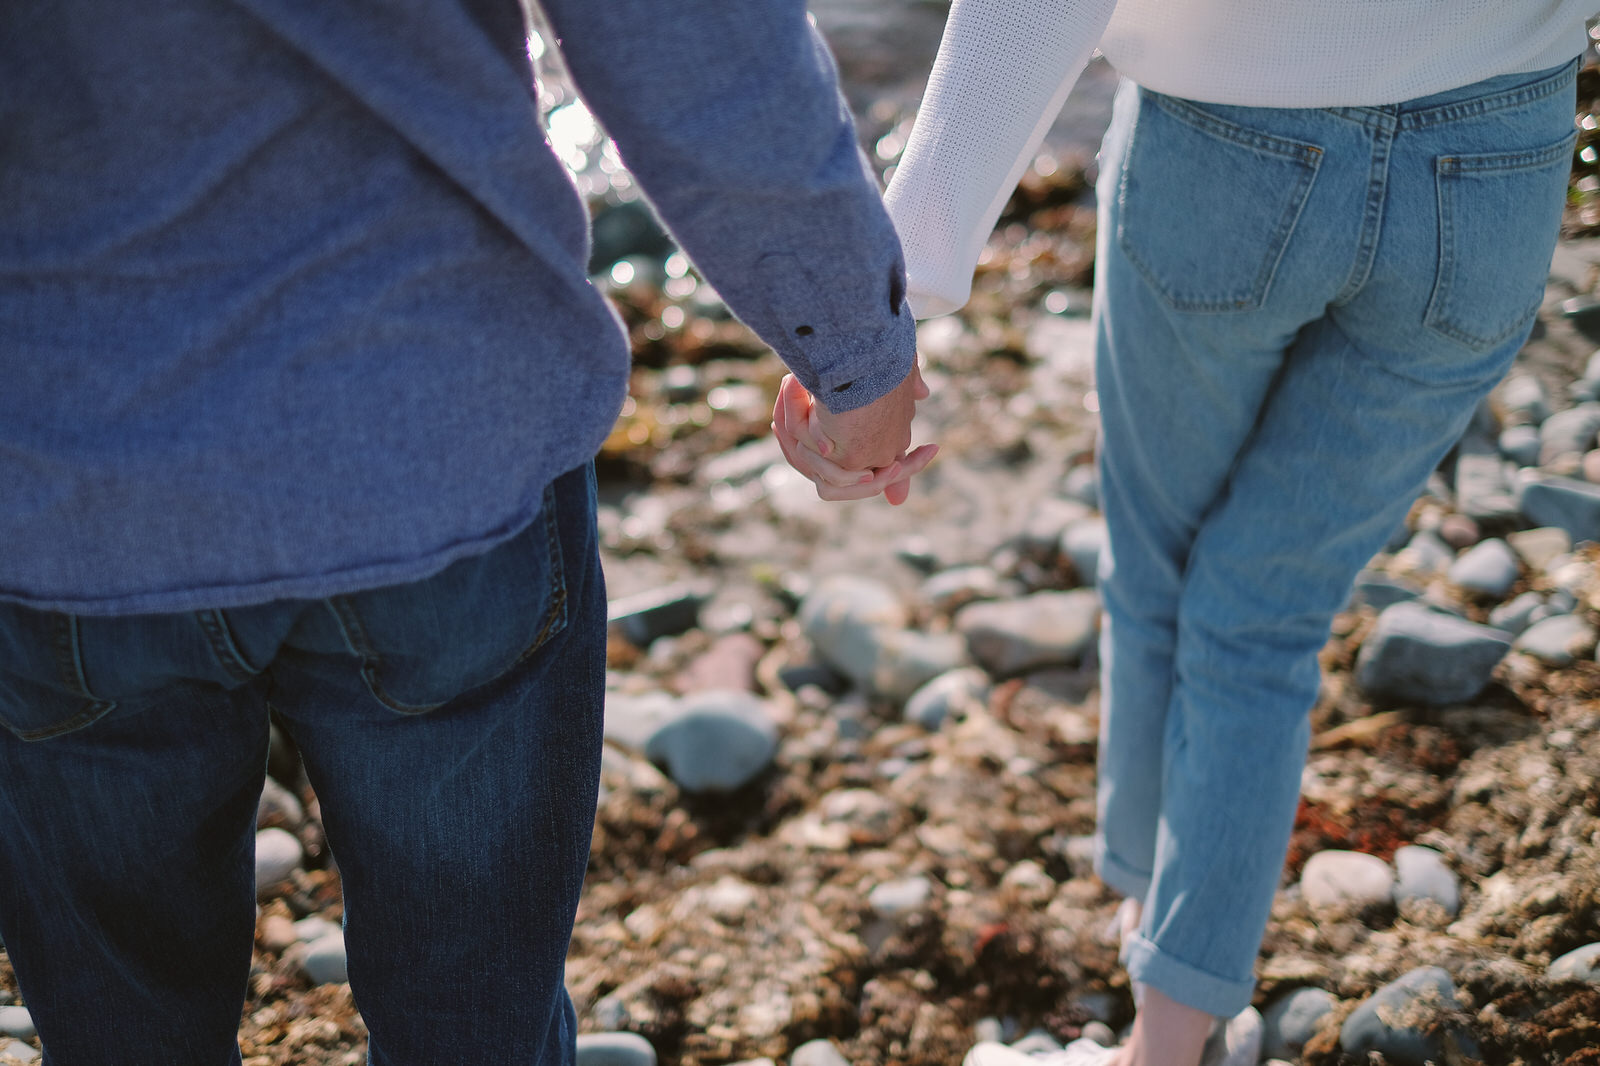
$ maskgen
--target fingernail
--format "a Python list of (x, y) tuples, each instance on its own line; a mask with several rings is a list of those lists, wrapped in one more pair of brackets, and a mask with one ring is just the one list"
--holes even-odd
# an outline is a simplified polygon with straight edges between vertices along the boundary
[(825, 458), (830, 455), (831, 449), (829, 442), (824, 439), (817, 440), (819, 454)]

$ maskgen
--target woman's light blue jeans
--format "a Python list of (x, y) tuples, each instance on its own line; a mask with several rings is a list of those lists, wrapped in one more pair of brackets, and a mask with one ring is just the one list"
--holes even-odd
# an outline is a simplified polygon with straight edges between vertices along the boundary
[(1110, 542), (1100, 573), (1105, 607), (1097, 869), (1106, 883), (1144, 903), (1140, 928), (1125, 949), (1129, 974), (1181, 1002), (1223, 1016), (1250, 1003), (1253, 969), (1292, 829), (1319, 675), (1317, 654), (1358, 570), (1382, 545), (1528, 335), (1547, 280), (1574, 145), (1574, 64), (1537, 74), (1508, 76), (1389, 107), (1270, 109), (1200, 104), (1124, 85), (1102, 151), (1096, 300), (1101, 489)]
[(237, 1033), (251, 959), (255, 822), (267, 759), (270, 705), (299, 745), (343, 879), (349, 976), (376, 1066), (461, 1063), (560, 1066), (575, 1059), (576, 1019), (562, 984), (565, 958), (588, 855), (599, 779), (606, 603), (595, 538), (593, 468), (582, 467), (553, 481), (536, 522), (507, 543), (422, 581), (321, 600), (176, 614), (89, 618), (0, 606), (0, 931), (44, 1046), (45, 1066), (238, 1066)]

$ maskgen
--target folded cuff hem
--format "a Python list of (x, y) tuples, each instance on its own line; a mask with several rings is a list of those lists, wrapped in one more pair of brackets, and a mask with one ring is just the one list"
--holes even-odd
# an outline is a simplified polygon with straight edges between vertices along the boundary
[(1243, 981), (1229, 980), (1196, 968), (1162, 951), (1156, 944), (1135, 932), (1124, 946), (1126, 969), (1131, 979), (1156, 988), (1172, 999), (1218, 1017), (1230, 1018), (1250, 1005), (1255, 985), (1253, 978)]
[(1095, 840), (1093, 862), (1095, 872), (1104, 883), (1126, 896), (1143, 901), (1152, 882), (1152, 874), (1135, 870), (1112, 855), (1103, 838), (1097, 836)]

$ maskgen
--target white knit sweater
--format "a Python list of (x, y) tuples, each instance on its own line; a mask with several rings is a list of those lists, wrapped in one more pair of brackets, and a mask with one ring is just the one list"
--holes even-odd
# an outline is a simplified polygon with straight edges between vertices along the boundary
[(1600, 8), (1600, 0), (954, 0), (943, 39), (908, 145), (885, 196), (906, 252), (911, 306), (918, 318), (947, 313), (967, 302), (974, 266), (996, 219), (1097, 45), (1120, 73), (1156, 91), (1213, 103), (1282, 107), (1364, 106), (1397, 102), (1459, 87), (1496, 75), (1537, 71), (1564, 63), (1584, 50), (1586, 18)]

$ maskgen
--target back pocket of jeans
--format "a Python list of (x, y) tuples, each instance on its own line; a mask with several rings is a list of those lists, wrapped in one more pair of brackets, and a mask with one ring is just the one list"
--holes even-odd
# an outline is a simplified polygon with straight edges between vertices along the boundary
[(1439, 272), (1424, 320), (1428, 328), (1475, 351), (1488, 351), (1527, 329), (1543, 299), (1560, 222), (1576, 133), (1548, 147), (1528, 151), (1442, 156), (1435, 160), (1439, 221)]
[(1139, 112), (1128, 146), (1119, 189), (1117, 239), (1125, 256), (1174, 310), (1208, 312), (1250, 311), (1262, 306), (1310, 191), (1323, 155), (1320, 148), (1247, 128), (1182, 100), (1143, 90)]
[(541, 511), (529, 528), (485, 554), (458, 561), (436, 576), (411, 584), (370, 590), (332, 600), (350, 647), (362, 658), (363, 675), (374, 697), (391, 709), (405, 714), (427, 712), (496, 679), (531, 656), (566, 627), (567, 594), (553, 489), (547, 489)]
[(80, 729), (101, 718), (116, 706), (113, 702), (97, 698), (88, 688), (81, 663), (76, 619), (70, 615), (34, 611), (0, 603), (0, 724), (24, 741), (44, 740)]

